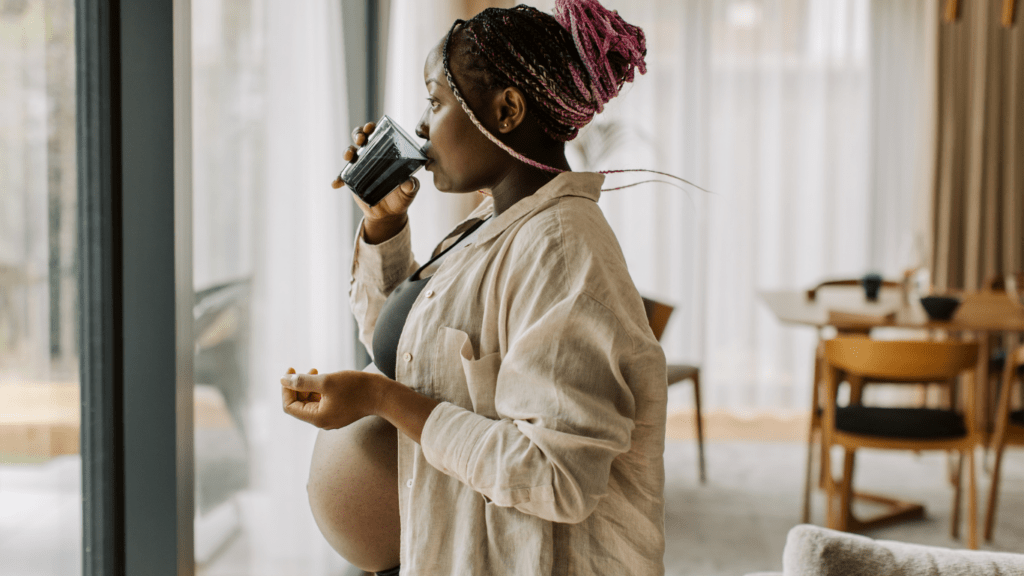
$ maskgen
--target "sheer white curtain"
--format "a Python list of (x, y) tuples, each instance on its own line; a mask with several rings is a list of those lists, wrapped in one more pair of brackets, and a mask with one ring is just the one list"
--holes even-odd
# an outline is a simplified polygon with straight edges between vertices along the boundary
[[(617, 234), (640, 292), (677, 306), (662, 342), (670, 359), (702, 364), (707, 406), (735, 410), (805, 410), (809, 402), (814, 332), (781, 325), (758, 299), (757, 290), (805, 287), (829, 276), (859, 276), (871, 270), (894, 276), (915, 263), (912, 247), (926, 219), (921, 213), (928, 182), (927, 157), (930, 152), (934, 64), (933, 1), (919, 0), (894, 3), (879, 0), (651, 0), (642, 2), (602, 1), (647, 32), (649, 71), (612, 102), (579, 139), (591, 152), (586, 159), (571, 145), (570, 160), (576, 169), (650, 168), (677, 174), (713, 191), (709, 194), (654, 184), (605, 193), (600, 203)], [(393, 54), (388, 74), (419, 78), (422, 61), (408, 62)], [(610, 175), (608, 187), (648, 178), (642, 174)], [(533, 4), (550, 12), (553, 0)], [(593, 154), (604, 145), (607, 154)]]
[[(385, 112), (412, 134), (427, 106), (423, 70), (427, 54), (445, 36), (455, 19), (460, 16), (458, 3), (432, 0), (391, 0), (386, 65)], [(425, 262), (438, 242), (465, 216), (480, 202), (477, 194), (450, 194), (436, 191), (430, 172), (422, 171), (416, 175), (421, 183), (421, 189), (410, 211), (413, 250), (420, 262)]]
[(329, 186), (339, 169), (348, 131), (340, 3), (330, 0), (283, 3), (270, 0), (212, 1), (193, 4), (195, 141), (194, 210), (194, 277), (197, 291), (242, 278), (252, 290), (247, 321), (222, 327), (247, 343), (242, 416), (247, 461), (239, 472), (229, 460), (220, 463), (224, 477), (247, 473), (248, 484), (233, 496), (239, 517), (236, 522), (218, 522), (214, 512), (197, 518), (196, 545), (199, 574), (275, 575), (285, 573), (336, 576), (348, 565), (328, 546), (313, 521), (305, 490), (316, 429), (282, 413), (278, 379), (288, 367), (334, 371), (354, 368), (353, 322), (347, 304), (352, 238), (352, 203), (347, 192)]

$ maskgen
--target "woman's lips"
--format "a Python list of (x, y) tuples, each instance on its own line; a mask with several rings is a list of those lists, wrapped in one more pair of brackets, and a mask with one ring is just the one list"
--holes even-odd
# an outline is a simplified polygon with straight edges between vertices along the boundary
[(423, 145), (421, 149), (423, 153), (427, 160), (424, 166), (425, 169), (429, 169), (434, 162), (434, 158), (430, 157), (431, 147), (429, 141)]

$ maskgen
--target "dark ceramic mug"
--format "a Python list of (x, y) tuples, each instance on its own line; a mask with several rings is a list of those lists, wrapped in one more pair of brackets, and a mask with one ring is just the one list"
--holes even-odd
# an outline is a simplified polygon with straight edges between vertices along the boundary
[(864, 289), (866, 299), (873, 302), (878, 300), (878, 296), (883, 280), (879, 274), (872, 273), (864, 276), (861, 280), (862, 285)]

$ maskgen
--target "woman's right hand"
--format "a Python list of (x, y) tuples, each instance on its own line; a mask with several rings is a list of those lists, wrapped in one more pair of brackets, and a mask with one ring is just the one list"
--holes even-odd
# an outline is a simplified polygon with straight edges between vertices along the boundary
[[(364, 232), (367, 242), (374, 244), (382, 242), (396, 235), (405, 225), (408, 219), (407, 212), (419, 189), (419, 181), (411, 177), (373, 206), (367, 205), (363, 200), (353, 193), (353, 197), (364, 214)], [(355, 146), (350, 146), (345, 152), (343, 157), (346, 162), (354, 162), (358, 155), (358, 149), (365, 145), (376, 126), (373, 121), (353, 129), (352, 137)], [(331, 185), (337, 189), (345, 184), (339, 177)]]

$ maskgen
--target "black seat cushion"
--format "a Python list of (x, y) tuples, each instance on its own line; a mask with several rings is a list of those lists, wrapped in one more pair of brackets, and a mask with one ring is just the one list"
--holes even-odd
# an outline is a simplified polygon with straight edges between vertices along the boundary
[(1011, 413), (1010, 419), (1015, 423), (1020, 426), (1024, 426), (1024, 410), (1018, 410)]
[(869, 436), (909, 439), (944, 439), (961, 437), (967, 434), (963, 419), (960, 415), (946, 410), (923, 408), (886, 408), (855, 405), (837, 408), (836, 417), (836, 428), (844, 432)]

